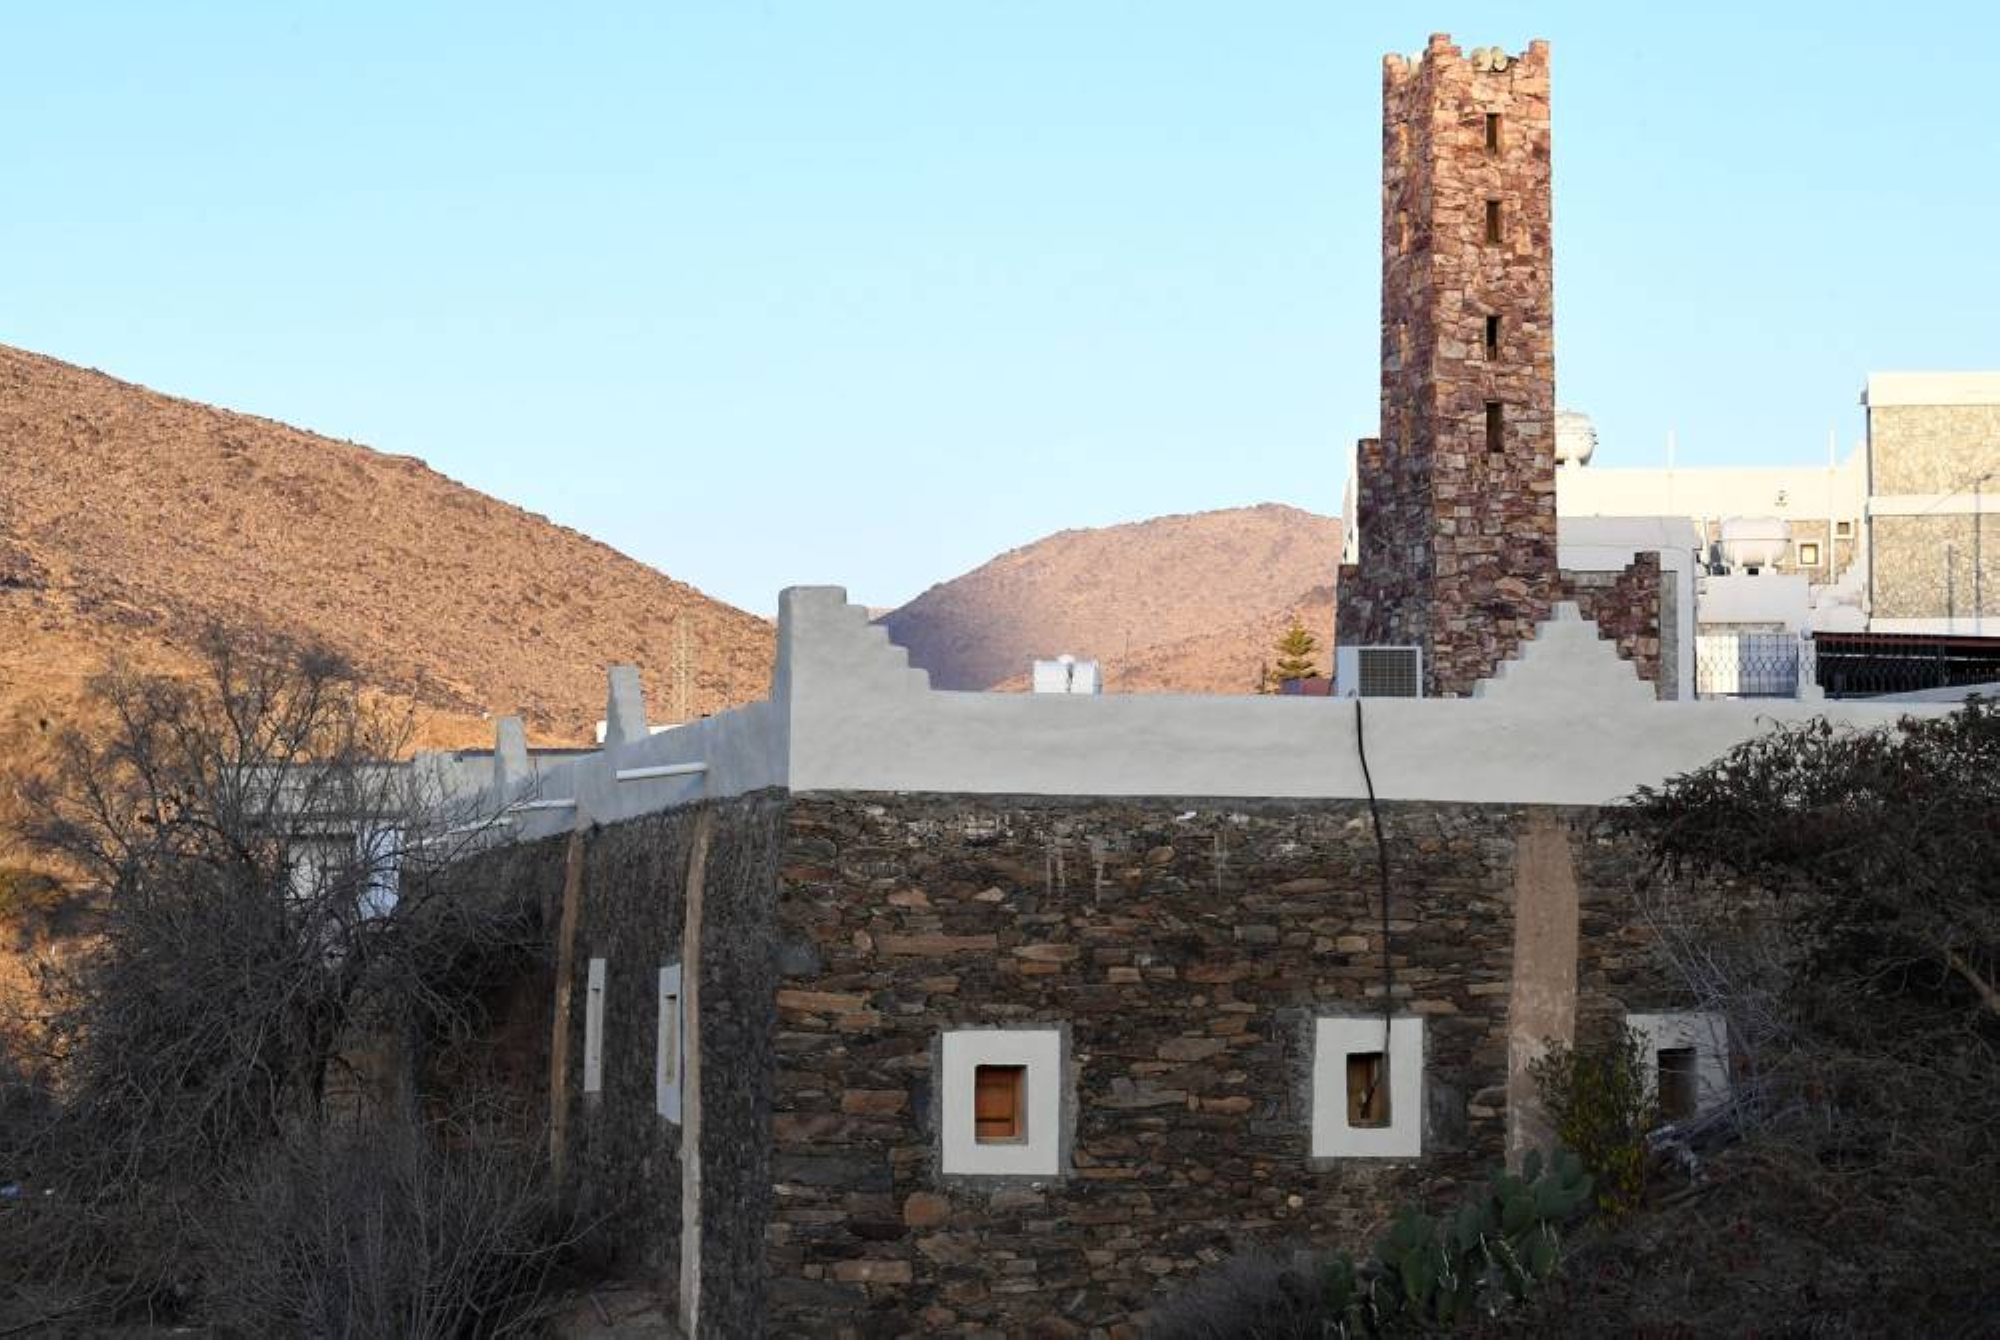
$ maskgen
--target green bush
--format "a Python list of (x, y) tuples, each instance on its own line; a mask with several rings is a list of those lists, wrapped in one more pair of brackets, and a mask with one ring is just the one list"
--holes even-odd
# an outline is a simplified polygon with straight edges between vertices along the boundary
[(1577, 1156), (1596, 1183), (1598, 1209), (1615, 1217), (1636, 1205), (1643, 1190), (1647, 1134), (1660, 1123), (1656, 1097), (1650, 1078), (1650, 1053), (1644, 1036), (1628, 1026), (1603, 1051), (1582, 1051), (1552, 1041), (1543, 1055), (1529, 1069), (1562, 1146)]

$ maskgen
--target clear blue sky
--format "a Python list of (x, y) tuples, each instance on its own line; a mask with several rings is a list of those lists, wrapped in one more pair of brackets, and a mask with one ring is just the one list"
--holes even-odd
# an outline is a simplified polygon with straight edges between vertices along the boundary
[(1671, 427), (1687, 463), (1822, 460), (1828, 427), (1858, 436), (1857, 390), (1869, 369), (2000, 367), (2000, 12), (1988, 4), (1439, 5), (911, 2), (544, 5), (72, 3), (0, 10), (0, 339), (163, 389), (423, 458), (453, 477), (581, 529), (730, 601), (768, 613), (782, 584), (838, 581), (865, 603), (893, 604), (1006, 548), (1057, 529), (1268, 500), (1337, 512), (1348, 443), (1375, 428), (1380, 57), (1448, 29), (1464, 45), (1554, 43), (1559, 399), (1597, 418), (1604, 465), (1655, 463)]

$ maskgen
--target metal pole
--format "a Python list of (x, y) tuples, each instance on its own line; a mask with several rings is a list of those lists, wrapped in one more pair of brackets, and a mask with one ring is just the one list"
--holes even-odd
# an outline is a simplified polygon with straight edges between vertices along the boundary
[(1947, 542), (1944, 547), (1945, 605), (1945, 614), (1947, 625), (1947, 634), (1955, 633), (1955, 544)]

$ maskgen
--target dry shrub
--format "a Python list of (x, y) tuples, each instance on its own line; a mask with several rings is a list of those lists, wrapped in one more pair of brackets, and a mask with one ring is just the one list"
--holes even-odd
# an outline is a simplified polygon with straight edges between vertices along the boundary
[(370, 1123), (343, 1132), (299, 1126), (222, 1183), (206, 1228), (213, 1269), (206, 1282), (205, 1314), (246, 1334), (409, 1338), (416, 1340), (520, 1334), (543, 1318), (551, 1275), (562, 1262), (573, 1239), (530, 1143), (483, 1132), (481, 1138), (447, 1143), (407, 1123)]

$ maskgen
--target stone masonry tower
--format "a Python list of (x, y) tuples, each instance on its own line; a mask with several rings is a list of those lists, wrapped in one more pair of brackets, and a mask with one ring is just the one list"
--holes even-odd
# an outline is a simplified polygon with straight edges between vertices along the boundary
[(1360, 443), (1355, 467), (1358, 562), (1340, 571), (1337, 637), (1341, 643), (1421, 646), (1427, 695), (1462, 696), (1517, 650), (1560, 597), (1556, 542), (1549, 56), (1546, 42), (1536, 41), (1520, 56), (1484, 47), (1467, 56), (1439, 33), (1419, 58), (1385, 57), (1380, 438)]

